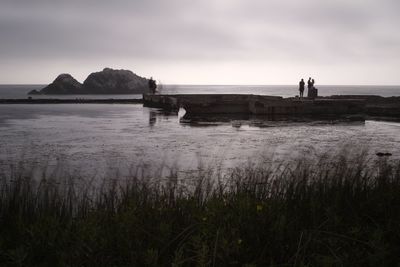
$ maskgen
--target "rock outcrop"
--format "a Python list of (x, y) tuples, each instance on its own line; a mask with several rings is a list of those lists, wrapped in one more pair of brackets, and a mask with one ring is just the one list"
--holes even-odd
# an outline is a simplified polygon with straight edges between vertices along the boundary
[(27, 94), (30, 95), (41, 95), (41, 92), (35, 89), (33, 90), (32, 90)]
[(80, 83), (69, 74), (60, 74), (53, 82), (41, 90), (40, 91), (34, 90), (28, 93), (31, 94), (55, 94), (53, 95), (60, 94), (80, 94), (84, 93), (83, 87), (81, 83)]
[(33, 90), (27, 94), (31, 95), (40, 94), (49, 94), (53, 95), (68, 94), (139, 94), (148, 92), (148, 80), (135, 74), (131, 71), (127, 70), (117, 70), (106, 68), (103, 71), (91, 73), (84, 82), (83, 84), (80, 83), (69, 74), (61, 74), (50, 84), (41, 90), (39, 91)]
[(148, 92), (148, 80), (135, 74), (131, 71), (127, 70), (114, 70), (106, 67), (103, 71), (99, 72), (91, 73), (84, 82), (83, 85), (85, 89), (88, 93), (97, 94), (135, 94)]

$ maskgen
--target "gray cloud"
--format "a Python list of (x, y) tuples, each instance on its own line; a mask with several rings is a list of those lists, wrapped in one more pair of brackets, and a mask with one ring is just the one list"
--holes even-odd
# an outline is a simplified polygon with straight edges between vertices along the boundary
[[(99, 65), (103, 62), (129, 60), (150, 66), (156, 64), (164, 65), (182, 62), (187, 65), (240, 64), (276, 64), (292, 66), (348, 65), (359, 64), (359, 73), (370, 64), (370, 70), (378, 64), (385, 66), (399, 67), (400, 57), (400, 38), (398, 34), (400, 3), (395, 0), (358, 0), (350, 1), (338, 0), (334, 1), (304, 0), (218, 0), (187, 1), (183, 0), (112, 1), (96, 0), (28, 0), (0, 0), (0, 34), (1, 38), (0, 57), (5, 62), (14, 62), (15, 68), (34, 65), (41, 62), (62, 67), (62, 61), (92, 62), (88, 66)], [(11, 76), (3, 77), (12, 71), (0, 62), (0, 71), (3, 69), (0, 81), (8, 81)], [(395, 82), (400, 82), (398, 77), (389, 77)], [(171, 79), (179, 83), (179, 77), (175, 77)]]

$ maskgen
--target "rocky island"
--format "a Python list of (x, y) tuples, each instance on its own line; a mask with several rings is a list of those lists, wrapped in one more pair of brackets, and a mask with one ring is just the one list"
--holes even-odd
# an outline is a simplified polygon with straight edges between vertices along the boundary
[(37, 90), (33, 90), (27, 93), (31, 95), (46, 94), (52, 95), (73, 94), (140, 94), (148, 92), (148, 79), (139, 76), (129, 70), (117, 70), (109, 68), (106, 68), (102, 70), (103, 71), (91, 73), (82, 84), (80, 83), (69, 74), (61, 74), (49, 85), (39, 91)]

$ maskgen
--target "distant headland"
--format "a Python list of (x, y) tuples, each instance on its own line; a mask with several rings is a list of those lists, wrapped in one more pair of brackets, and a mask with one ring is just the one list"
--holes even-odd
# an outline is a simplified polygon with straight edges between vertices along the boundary
[(139, 76), (129, 70), (117, 70), (109, 68), (105, 68), (101, 71), (91, 73), (82, 84), (79, 82), (69, 74), (60, 74), (52, 83), (40, 90), (33, 90), (28, 93), (30, 95), (47, 95), (45, 94), (53, 95), (76, 94), (140, 94), (148, 92), (148, 79)]

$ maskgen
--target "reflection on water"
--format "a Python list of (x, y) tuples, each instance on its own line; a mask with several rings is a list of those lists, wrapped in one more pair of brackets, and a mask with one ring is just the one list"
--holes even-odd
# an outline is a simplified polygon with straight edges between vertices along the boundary
[(152, 110), (149, 113), (149, 124), (150, 126), (154, 126), (157, 120), (156, 117), (157, 119), (157, 112)]
[(188, 121), (182, 109), (177, 113), (166, 113), (156, 109), (144, 108), (140, 105), (106, 104), (81, 105), (77, 104), (61, 105), (0, 105), (0, 167), (8, 168), (10, 164), (21, 161), (26, 163), (57, 164), (57, 158), (67, 162), (70, 170), (89, 174), (106, 175), (108, 169), (128, 169), (131, 165), (176, 167), (182, 170), (190, 170), (202, 166), (220, 164), (226, 169), (248, 161), (269, 158), (276, 160), (318, 155), (323, 152), (339, 150), (346, 146), (352, 149), (368, 146), (373, 157), (377, 152), (391, 153), (393, 158), (399, 158), (400, 144), (400, 123), (371, 121), (360, 123), (332, 121), (282, 120), (265, 120), (265, 118), (226, 118)]
[(212, 126), (229, 123), (235, 128), (239, 128), (243, 125), (248, 125), (254, 127), (276, 127), (300, 125), (308, 125), (339, 124), (345, 125), (352, 124), (364, 124), (365, 120), (364, 116), (349, 116), (345, 115), (341, 116), (304, 116), (272, 115), (267, 114), (265, 115), (237, 114), (203, 114), (201, 115), (185, 114), (180, 117), (180, 123), (192, 126)]
[(164, 120), (168, 120), (171, 117), (176, 117), (178, 116), (178, 112), (170, 111), (161, 109), (157, 109), (153, 108), (155, 109), (149, 109), (149, 126), (151, 126), (151, 127), (155, 125), (157, 121), (157, 118)]

